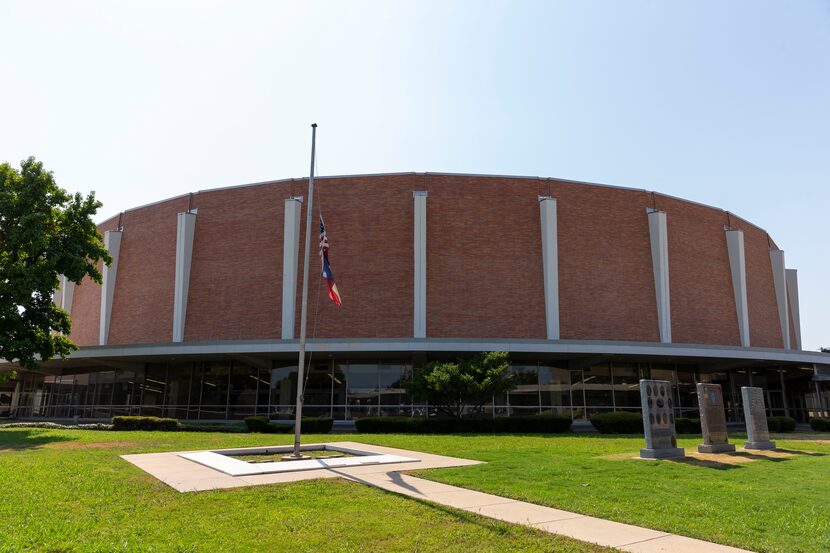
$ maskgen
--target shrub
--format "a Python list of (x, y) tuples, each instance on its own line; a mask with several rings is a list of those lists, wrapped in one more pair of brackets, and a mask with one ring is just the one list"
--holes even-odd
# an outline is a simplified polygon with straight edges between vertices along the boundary
[(332, 429), (334, 420), (331, 418), (302, 418), (301, 429), (303, 433), (316, 434), (324, 434), (329, 433)]
[(293, 426), (273, 423), (272, 424), (266, 416), (254, 416), (252, 417), (246, 417), (244, 421), (249, 432), (258, 433), (289, 433), (293, 431)]
[(57, 429), (75, 429), (98, 430), (112, 430), (113, 426), (110, 424), (98, 423), (70, 425), (66, 425), (50, 422), (43, 421), (41, 422), (19, 422), (0, 425), (0, 428), (34, 428)]
[(830, 419), (824, 418), (811, 418), (809, 422), (812, 430), (819, 432), (825, 432), (830, 431)]
[(176, 419), (140, 416), (117, 416), (112, 418), (113, 430), (136, 430), (159, 431), (174, 431), (179, 430), (180, 425)]
[(784, 416), (773, 416), (767, 418), (769, 431), (782, 433), (794, 431), (796, 422), (793, 418)]
[(675, 428), (677, 434), (702, 434), (701, 421), (699, 418), (693, 418), (679, 417), (675, 419)]
[(601, 413), (593, 416), (590, 420), (595, 429), (604, 434), (644, 434), (643, 419), (641, 413), (618, 411), (614, 412)]
[(193, 432), (211, 432), (234, 433), (245, 433), (249, 431), (247, 427), (236, 424), (204, 424), (200, 423), (192, 424), (182, 423), (180, 427), (180, 431)]
[(571, 418), (555, 415), (543, 415), (541, 416), (523, 416), (471, 419), (446, 418), (370, 417), (357, 419), (355, 423), (358, 431), (364, 433), (409, 433), (432, 434), (469, 433), (561, 433), (569, 431), (572, 422)]

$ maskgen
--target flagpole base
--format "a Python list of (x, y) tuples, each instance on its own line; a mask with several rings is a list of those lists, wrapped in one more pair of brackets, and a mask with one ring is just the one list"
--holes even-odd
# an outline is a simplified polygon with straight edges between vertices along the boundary
[(311, 456), (299, 454), (300, 455), (288, 454), (290, 455), (285, 455), (281, 457), (282, 462), (283, 461), (289, 461), (310, 460)]

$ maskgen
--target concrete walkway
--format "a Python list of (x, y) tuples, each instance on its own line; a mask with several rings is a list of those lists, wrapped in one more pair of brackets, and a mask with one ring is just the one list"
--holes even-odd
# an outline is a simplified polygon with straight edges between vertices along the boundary
[(333, 468), (287, 473), (239, 476), (234, 477), (180, 457), (178, 452), (121, 456), (126, 460), (181, 492), (209, 490), (288, 482), (316, 478), (341, 478), (417, 499), (463, 510), (494, 519), (534, 527), (540, 530), (634, 553), (747, 553), (744, 550), (631, 525), (615, 522), (466, 489), (402, 474), (401, 471), (473, 465), (481, 462), (393, 448), (349, 442), (338, 442), (330, 444), (375, 453), (415, 458), (416, 462), (385, 465), (366, 465), (357, 467)]

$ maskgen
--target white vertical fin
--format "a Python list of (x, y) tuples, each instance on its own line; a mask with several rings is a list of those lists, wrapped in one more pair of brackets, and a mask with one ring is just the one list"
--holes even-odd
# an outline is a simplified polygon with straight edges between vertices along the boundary
[(301, 209), (303, 200), (303, 196), (295, 197), (285, 198), (284, 208), (283, 253), (282, 295), (281, 339), (289, 340), (294, 338), (296, 304), (299, 246), (301, 215)]
[(669, 270), (667, 224), (667, 217), (665, 212), (653, 210), (649, 210), (648, 215), (649, 229), (656, 300), (660, 341), (664, 343), (671, 343), (671, 317), (669, 279)]
[(784, 349), (791, 349), (790, 340), (788, 309), (785, 262), (784, 251), (770, 248), (769, 252), (772, 269), (774, 285)]
[(786, 269), (786, 283), (788, 300), (795, 334), (792, 338), (796, 350), (802, 350), (800, 315), (797, 269)]
[(413, 245), (414, 255), (414, 274), (413, 333), (415, 338), (426, 338), (426, 332), (426, 219), (427, 191), (413, 191), (414, 205)]
[(63, 310), (67, 312), (71, 316), (74, 294), (75, 283), (68, 280), (65, 275), (61, 275), (61, 306)]
[(733, 293), (735, 301), (739, 332), (742, 347), (750, 347), (750, 341), (746, 276), (744, 237), (743, 231), (734, 229), (725, 230), (732, 280)]
[(104, 244), (112, 259), (112, 264), (108, 267), (104, 265), (102, 273), (101, 304), (100, 314), (99, 345), (106, 345), (108, 337), (110, 325), (110, 321), (116, 281), (118, 261), (122, 236), (123, 231), (119, 230), (113, 231), (106, 231), (104, 235)]
[(178, 213), (177, 218), (176, 258), (174, 288), (173, 325), (172, 342), (182, 342), (184, 337), (188, 297), (194, 235), (195, 234), (196, 210)]
[(545, 301), (545, 310), (547, 334), (547, 339), (552, 340), (560, 339), (558, 268), (557, 201), (551, 197), (539, 197), (540, 212), (541, 220), (543, 270)]

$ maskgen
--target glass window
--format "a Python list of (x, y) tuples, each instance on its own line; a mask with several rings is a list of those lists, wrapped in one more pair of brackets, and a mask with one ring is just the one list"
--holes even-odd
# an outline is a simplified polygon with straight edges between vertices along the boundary
[(347, 417), (352, 418), (377, 415), (379, 376), (378, 364), (353, 364), (349, 363), (347, 374)]
[(260, 367), (257, 374), (257, 378), (259, 382), (257, 396), (257, 415), (264, 416), (268, 416), (270, 412), (270, 380), (271, 368)]
[(582, 370), (570, 370), (571, 395), (573, 419), (586, 419), (585, 400), (585, 395)]
[(202, 364), (202, 373), (201, 402), (199, 418), (204, 419), (225, 419), (227, 415), (227, 405), (228, 383), (230, 368), (230, 363), (222, 363), (213, 362)]
[(518, 365), (511, 365), (510, 370), (513, 376), (516, 387), (507, 394), (507, 400), (512, 414), (521, 415), (527, 415), (538, 414), (539, 410), (539, 383), (537, 371), (537, 366), (534, 364)]
[(404, 364), (381, 364), (379, 370), (379, 381), (380, 411), (380, 416), (409, 416), (411, 413), (411, 407), (405, 387), (405, 381), (411, 378), (411, 366)]
[(113, 416), (125, 416), (130, 414), (131, 410), (131, 406), (135, 404), (134, 399), (134, 394), (135, 384), (137, 380), (136, 372), (131, 370), (117, 370), (115, 373), (115, 379), (113, 397)]
[(295, 409), (298, 371), (296, 364), (292, 365), (275, 366), (271, 373), (270, 383), (271, 387), (271, 417), (288, 419), (294, 417)]
[(697, 402), (696, 379), (696, 375), (694, 367), (678, 365), (676, 373), (679, 408), (679, 416), (699, 418), (699, 406)]
[[(192, 384), (191, 380), (193, 368), (191, 363), (180, 364), (182, 363), (168, 365), (167, 380), (164, 416), (168, 417), (181, 419), (188, 418), (188, 406), (191, 400), (192, 392), (191, 388)], [(198, 388), (193, 401), (198, 402)]]
[(569, 373), (567, 369), (559, 366), (547, 365), (540, 365), (538, 368), (538, 376), (541, 394), (541, 403), (544, 412), (546, 407), (570, 407), (570, 384)]
[(258, 381), (258, 369), (244, 363), (234, 362), (231, 368), (229, 403), (229, 416), (236, 418), (240, 418), (254, 415), (256, 407)]
[[(603, 363), (591, 367), (583, 371), (583, 384), (585, 395), (586, 407), (589, 408), (589, 416), (595, 412), (599, 412), (613, 407), (613, 395), (612, 393), (610, 368), (608, 363)], [(601, 408), (592, 410), (590, 408)]]
[(635, 410), (641, 408), (639, 385), (639, 368), (637, 363), (620, 363), (616, 362), (612, 364), (614, 399), (617, 410)]

